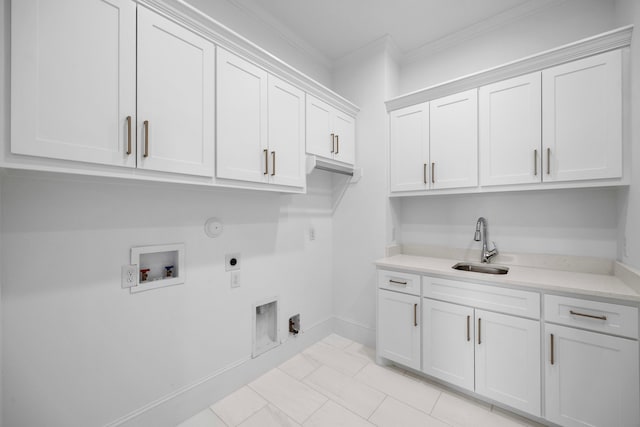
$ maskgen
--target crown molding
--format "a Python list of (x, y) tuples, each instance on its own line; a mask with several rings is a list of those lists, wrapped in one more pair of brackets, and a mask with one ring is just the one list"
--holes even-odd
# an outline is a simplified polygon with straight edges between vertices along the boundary
[(136, 0), (136, 3), (164, 16), (220, 46), (238, 55), (271, 73), (285, 80), (304, 91), (326, 102), (351, 116), (355, 116), (360, 109), (356, 105), (307, 75), (296, 69), (244, 37), (182, 0)]
[(585, 39), (501, 65), (403, 95), (394, 98), (385, 102), (388, 111), (394, 110), (478, 87), (498, 81), (541, 70), (557, 65), (608, 51), (629, 46), (632, 39), (633, 25), (629, 25)]

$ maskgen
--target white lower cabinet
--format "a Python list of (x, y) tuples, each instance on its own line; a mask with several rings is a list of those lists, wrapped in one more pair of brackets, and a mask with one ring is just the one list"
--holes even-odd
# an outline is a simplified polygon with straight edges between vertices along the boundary
[(379, 356), (417, 370), (420, 370), (420, 324), (419, 313), (420, 297), (403, 293), (379, 289), (378, 294), (378, 308), (377, 351)]
[(485, 311), (465, 306), (424, 298), (423, 303), (423, 372), (457, 386), (467, 389), (525, 412), (539, 416), (541, 411), (540, 366), (540, 325), (539, 321)]
[(570, 427), (578, 426), (611, 427), (636, 426), (640, 425), (640, 410), (638, 360), (638, 341), (551, 324), (545, 324), (546, 358), (545, 367), (546, 385), (545, 390), (546, 418), (551, 421), (560, 425)]

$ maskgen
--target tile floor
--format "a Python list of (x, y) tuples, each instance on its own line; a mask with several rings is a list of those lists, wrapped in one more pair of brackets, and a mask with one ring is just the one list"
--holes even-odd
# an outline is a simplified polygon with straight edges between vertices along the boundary
[(478, 402), (453, 393), (395, 367), (381, 367), (375, 364), (375, 355), (372, 349), (334, 334), (316, 344), (179, 425), (179, 427), (267, 427), (294, 426), (317, 427), (358, 427), (362, 426), (397, 427), (403, 426), (438, 427), (456, 426), (495, 427), (537, 426), (537, 424), (504, 412), (487, 404)]

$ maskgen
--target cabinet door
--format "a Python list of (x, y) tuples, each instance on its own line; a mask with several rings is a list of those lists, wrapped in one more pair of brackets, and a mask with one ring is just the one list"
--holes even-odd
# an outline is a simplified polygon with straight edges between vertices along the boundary
[(267, 72), (223, 49), (218, 48), (217, 63), (217, 116), (216, 177), (256, 182), (268, 182), (269, 164), (267, 120)]
[[(136, 112), (136, 4), (130, 0), (21, 0), (12, 2), (11, 65), (11, 149), (13, 153), (103, 164), (135, 167), (135, 141), (131, 140), (133, 154), (127, 155), (129, 142), (127, 117), (131, 117), (131, 127), (135, 126)], [(131, 137), (135, 139), (135, 127)]]
[(468, 307), (423, 298), (423, 371), (427, 374), (468, 390), (474, 390), (474, 310)]
[(618, 178), (622, 176), (622, 124), (621, 51), (617, 50), (551, 68), (543, 71), (543, 117), (544, 181), (559, 181), (610, 178)]
[(380, 356), (414, 369), (420, 369), (420, 338), (419, 307), (420, 297), (391, 291), (378, 290), (378, 328), (377, 351)]
[(437, 189), (446, 188), (469, 187), (476, 186), (478, 182), (478, 169), (477, 88), (465, 92), (430, 101), (430, 156), (432, 171), (432, 188)]
[(491, 185), (520, 184), (541, 182), (541, 73), (537, 72), (482, 87), (479, 90), (479, 117), (480, 185), (486, 186)]
[(272, 183), (282, 185), (303, 187), (305, 183), (305, 145), (304, 140), (305, 118), (304, 114), (305, 104), (305, 96), (304, 92), (273, 76), (269, 75), (268, 98), (269, 111), (268, 118), (268, 141), (271, 161), (270, 178)]
[(422, 190), (429, 188), (429, 106), (427, 102), (407, 107), (390, 112), (390, 192)]
[(639, 404), (638, 345), (637, 341), (555, 325), (545, 324), (546, 418), (555, 423), (569, 427), (587, 426), (600, 427), (640, 426)]
[(335, 146), (334, 159), (348, 164), (353, 165), (355, 161), (355, 122), (354, 118), (334, 109), (333, 114), (333, 131), (335, 134)]
[(540, 322), (476, 309), (476, 346), (475, 350), (476, 366), (476, 392), (490, 398), (526, 412), (537, 416), (541, 416), (540, 333)]
[(306, 152), (312, 154), (328, 158), (332, 158), (335, 151), (335, 144), (332, 126), (332, 122), (333, 108), (324, 102), (317, 99), (310, 95), (306, 95)]
[(215, 83), (215, 45), (207, 40), (177, 24), (141, 6), (138, 11), (138, 168), (213, 177), (215, 135), (214, 131)]

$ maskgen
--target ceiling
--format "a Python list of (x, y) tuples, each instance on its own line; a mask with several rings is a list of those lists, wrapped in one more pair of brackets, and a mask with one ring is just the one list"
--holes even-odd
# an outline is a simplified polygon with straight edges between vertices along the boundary
[(256, 15), (282, 34), (293, 35), (302, 39), (306, 45), (311, 47), (332, 62), (382, 37), (390, 36), (402, 53), (407, 53), (451, 36), (463, 30), (498, 25), (502, 22), (511, 21), (553, 3), (558, 3), (563, 0), (314, 0), (227, 0)]

